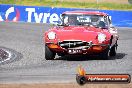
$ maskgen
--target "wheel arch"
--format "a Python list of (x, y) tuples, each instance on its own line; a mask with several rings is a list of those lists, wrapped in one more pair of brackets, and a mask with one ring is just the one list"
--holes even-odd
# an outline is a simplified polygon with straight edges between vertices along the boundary
[(111, 35), (110, 40), (110, 46), (112, 43), (113, 35)]

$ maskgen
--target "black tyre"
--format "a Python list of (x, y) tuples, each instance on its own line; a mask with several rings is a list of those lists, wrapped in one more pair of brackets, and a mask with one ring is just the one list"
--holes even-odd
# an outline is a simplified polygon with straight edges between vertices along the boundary
[(116, 56), (117, 46), (117, 44), (115, 44), (115, 45), (111, 47), (110, 54), (110, 56)]
[(46, 46), (45, 47), (45, 56), (46, 60), (53, 60), (55, 57), (55, 53), (52, 51)]
[(108, 47), (107, 49), (106, 49), (100, 54), (100, 58), (105, 60), (109, 60), (110, 58), (110, 51)]
[(60, 56), (65, 56), (65, 54), (63, 53), (57, 53), (59, 57)]

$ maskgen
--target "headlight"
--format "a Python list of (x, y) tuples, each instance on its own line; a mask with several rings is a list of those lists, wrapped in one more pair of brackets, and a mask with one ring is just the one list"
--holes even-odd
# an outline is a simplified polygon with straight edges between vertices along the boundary
[(52, 40), (55, 39), (56, 35), (56, 33), (54, 32), (49, 32), (48, 35), (48, 39)]
[(101, 33), (99, 34), (98, 35), (98, 39), (99, 43), (101, 43), (106, 40), (106, 35)]

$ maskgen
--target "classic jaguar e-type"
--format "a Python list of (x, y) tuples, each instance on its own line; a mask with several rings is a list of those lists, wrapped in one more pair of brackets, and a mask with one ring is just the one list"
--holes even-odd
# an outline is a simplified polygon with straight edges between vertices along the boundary
[(68, 11), (63, 13), (62, 12), (61, 23), (53, 27), (47, 31), (46, 31), (44, 35), (45, 47), (45, 56), (46, 60), (52, 60), (54, 59), (56, 54), (58, 54), (58, 56), (71, 55), (85, 55), (97, 55), (102, 59), (110, 59), (109, 57), (114, 55), (115, 57), (118, 44), (117, 43), (118, 37), (117, 30), (116, 28), (112, 26), (111, 19), (109, 15), (103, 12), (93, 11)]

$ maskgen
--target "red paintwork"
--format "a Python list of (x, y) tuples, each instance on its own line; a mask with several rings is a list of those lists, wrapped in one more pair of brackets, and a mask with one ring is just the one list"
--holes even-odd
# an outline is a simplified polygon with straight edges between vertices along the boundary
[[(57, 39), (59, 39), (59, 41), (63, 41), (64, 40), (80, 40), (90, 42), (88, 41), (93, 41), (94, 44), (98, 44), (97, 37), (97, 36), (99, 33), (103, 33), (107, 35), (108, 35), (107, 38), (108, 40), (111, 36), (111, 34), (107, 32), (109, 31), (105, 29), (103, 30), (98, 28), (92, 27), (84, 27), (74, 26), (71, 26), (67, 27), (62, 27), (64, 28), (60, 27), (60, 28), (55, 27), (49, 31), (49, 32), (52, 31), (56, 32), (57, 36), (57, 38), (52, 42), (57, 43), (58, 41)], [(45, 39), (48, 43), (50, 40), (46, 38), (47, 39)], [(48, 32), (46, 32), (46, 36), (47, 34)]]
[[(102, 44), (106, 45), (110, 44), (110, 40), (112, 35), (109, 31), (109, 29), (104, 29), (92, 27), (84, 26), (74, 26), (60, 27), (56, 26), (56, 27), (51, 28), (49, 31), (45, 32), (45, 42), (48, 47), (50, 43), (52, 43), (56, 45), (57, 45), (58, 41), (71, 40), (78, 40), (85, 41), (87, 42), (92, 41), (92, 43), (98, 46), (100, 46), (100, 44)], [(68, 11), (70, 12), (65, 12), (62, 14), (90, 14), (101, 15), (105, 16), (108, 14), (100, 12), (96, 12), (80, 11)], [(90, 54), (90, 53), (97, 52), (101, 52), (109, 46), (101, 46), (101, 49), (99, 50), (94, 50), (92, 47), (82, 52), (84, 53), (86, 52)], [(98, 41), (97, 37), (99, 33), (102, 33), (106, 35), (106, 40), (104, 42), (100, 43)], [(47, 36), (48, 33), (52, 31), (56, 33), (56, 38), (53, 40), (49, 40)], [(59, 48), (50, 49), (53, 50), (55, 52), (66, 52), (67, 54), (67, 50), (64, 49), (59, 46), (57, 47)], [(117, 40), (116, 38), (115, 42)]]

